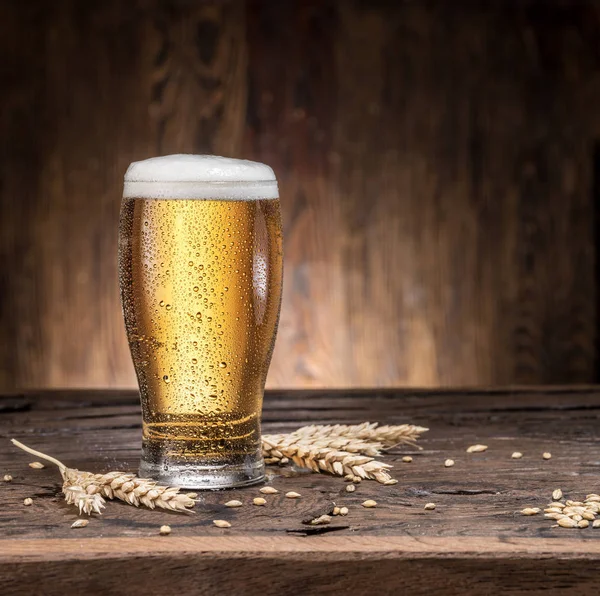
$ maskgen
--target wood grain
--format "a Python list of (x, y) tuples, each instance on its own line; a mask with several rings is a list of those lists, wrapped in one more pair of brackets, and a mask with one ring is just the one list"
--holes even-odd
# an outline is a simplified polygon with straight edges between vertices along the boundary
[(268, 383), (272, 387), (422, 386), (592, 382), (597, 378), (597, 246), (594, 150), (600, 137), (600, 52), (600, 0), (532, 0), (482, 3), (412, 2), (220, 0), (74, 1), (10, 0), (1, 5), (0, 132), (0, 387), (10, 390), (39, 387), (135, 387), (135, 380), (125, 339), (117, 290), (116, 235), (123, 172), (131, 160), (173, 152), (210, 152), (265, 161), (274, 166), (280, 182), (285, 231), (285, 289), (279, 336)]
[[(58, 473), (51, 466), (37, 471), (26, 466), (32, 457), (8, 447), (0, 451), (0, 470), (13, 476), (12, 483), (0, 483), (0, 580), (5, 595), (34, 593), (42, 581), (48, 595), (69, 592), (122, 593), (125, 576), (134, 593), (161, 594), (168, 590), (184, 593), (317, 593), (395, 594), (402, 590), (413, 593), (486, 594), (499, 592), (515, 595), (567, 588), (570, 594), (596, 594), (600, 585), (596, 571), (600, 555), (600, 531), (553, 528), (551, 520), (517, 514), (525, 506), (543, 506), (557, 487), (574, 500), (596, 489), (599, 463), (597, 429), (600, 422), (600, 393), (596, 387), (541, 388), (486, 391), (418, 392), (383, 390), (269, 392), (265, 403), (264, 432), (287, 431), (305, 423), (358, 422), (368, 419), (392, 423), (411, 421), (431, 427), (421, 440), (422, 451), (395, 449), (385, 456), (400, 484), (388, 487), (365, 481), (349, 494), (342, 479), (271, 466), (269, 484), (281, 490), (262, 508), (250, 504), (258, 488), (202, 493), (193, 516), (138, 509), (114, 501), (83, 530), (69, 529), (77, 514), (62, 498)], [(70, 392), (18, 395), (0, 399), (0, 442), (11, 436), (63, 459), (67, 464), (84, 470), (135, 469), (139, 455), (140, 417), (136, 394), (129, 392)], [(335, 517), (327, 529), (340, 528), (337, 532), (308, 536), (302, 520), (334, 502), (351, 510), (346, 518)], [(484, 454), (466, 454), (466, 446), (478, 442), (490, 446)], [(212, 519), (228, 519), (233, 526), (226, 531), (212, 526)], [(156, 535), (161, 524), (169, 524), (174, 532), (166, 538)], [(223, 507), (233, 497), (246, 503), (239, 510)], [(379, 507), (367, 510), (359, 505), (367, 498), (376, 499)], [(288, 500), (281, 495), (289, 489), (301, 493), (302, 499)], [(438, 505), (435, 511), (424, 511), (423, 504), (432, 501)], [(442, 466), (448, 456), (457, 461), (453, 469)], [(414, 456), (411, 465), (400, 462), (406, 452)], [(509, 455), (519, 449), (525, 458), (513, 461)], [(25, 496), (33, 497), (34, 506), (22, 506)], [(540, 454), (551, 450), (553, 458), (545, 462)]]

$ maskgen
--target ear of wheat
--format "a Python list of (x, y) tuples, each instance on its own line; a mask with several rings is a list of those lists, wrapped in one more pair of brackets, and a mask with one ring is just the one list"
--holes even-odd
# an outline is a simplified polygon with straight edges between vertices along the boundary
[(418, 437), (429, 429), (413, 425), (380, 426), (376, 423), (367, 422), (357, 425), (316, 425), (306, 426), (288, 434), (262, 435), (262, 452), (267, 464), (284, 464), (290, 461), (301, 467), (309, 468), (316, 472), (327, 472), (341, 476), (351, 475), (363, 479), (372, 479), (384, 484), (393, 481), (389, 473), (390, 465), (373, 459), (383, 450), (399, 444), (407, 444), (414, 447)]
[(132, 474), (120, 472), (110, 472), (106, 474), (94, 474), (68, 467), (58, 460), (45, 454), (32, 449), (12, 438), (11, 442), (21, 449), (57, 465), (63, 479), (63, 492), (68, 503), (77, 506), (80, 512), (90, 514), (94, 512), (100, 513), (105, 506), (105, 499), (118, 499), (135, 506), (143, 505), (151, 509), (160, 508), (180, 512), (189, 512), (189, 508), (195, 506), (195, 500), (180, 492), (179, 488), (158, 485), (155, 481), (148, 479), (141, 479)]
[[(384, 450), (398, 444), (406, 444), (414, 447), (418, 438), (427, 428), (412, 425), (380, 426), (376, 423), (367, 422), (357, 425), (316, 425), (306, 426), (288, 434), (266, 435), (262, 436), (262, 451), (266, 464), (285, 464), (290, 462), (318, 473), (326, 472), (339, 476), (350, 476), (355, 479), (372, 479), (384, 484), (395, 483), (388, 472), (392, 465), (374, 459)], [(95, 474), (68, 467), (57, 459), (30, 448), (16, 440), (12, 439), (12, 443), (26, 452), (57, 465), (63, 479), (63, 492), (68, 503), (77, 506), (81, 514), (101, 513), (107, 499), (118, 499), (137, 507), (142, 505), (151, 509), (158, 508), (179, 512), (187, 512), (196, 503), (191, 497), (180, 492), (179, 488), (159, 485), (153, 480), (139, 478), (133, 474), (116, 471), (103, 474)]]

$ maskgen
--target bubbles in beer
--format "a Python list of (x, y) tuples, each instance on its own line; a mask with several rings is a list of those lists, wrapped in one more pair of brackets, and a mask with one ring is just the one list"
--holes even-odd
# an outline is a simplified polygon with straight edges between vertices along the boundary
[(162, 437), (173, 437), (184, 453), (211, 453), (221, 450), (251, 452), (258, 447), (258, 416), (278, 318), (281, 286), (281, 227), (278, 200), (166, 200), (127, 198), (123, 204), (121, 238), (131, 238), (120, 249), (120, 274), (125, 315), (133, 358), (144, 402), (144, 435), (147, 441), (160, 441)]

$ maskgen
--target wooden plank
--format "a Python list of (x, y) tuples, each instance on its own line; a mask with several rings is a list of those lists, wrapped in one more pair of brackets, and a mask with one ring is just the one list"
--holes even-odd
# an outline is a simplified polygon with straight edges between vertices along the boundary
[[(310, 420), (317, 422), (361, 422), (367, 417), (385, 422), (411, 421), (432, 427), (420, 442), (422, 450), (394, 448), (385, 455), (400, 483), (388, 488), (366, 480), (349, 494), (342, 479), (269, 466), (269, 484), (281, 490), (262, 508), (250, 504), (258, 488), (201, 493), (193, 515), (181, 515), (109, 502), (103, 516), (94, 516), (86, 528), (74, 530), (69, 526), (79, 515), (62, 498), (58, 472), (51, 466), (37, 471), (26, 466), (32, 457), (8, 447), (0, 450), (0, 471), (13, 475), (13, 482), (0, 484), (0, 579), (4, 594), (31, 594), (44, 584), (44, 594), (123, 592), (161, 594), (167, 590), (202, 594), (233, 593), (315, 593), (396, 594), (401, 591), (423, 594), (439, 591), (450, 595), (504, 593), (511, 595), (543, 593), (560, 587), (572, 594), (597, 594), (600, 584), (596, 571), (600, 555), (600, 531), (552, 528), (552, 520), (518, 515), (523, 506), (543, 506), (558, 485), (569, 498), (578, 498), (596, 489), (600, 393), (596, 387), (444, 392), (376, 390), (270, 392), (266, 398), (264, 431), (271, 432), (294, 428)], [(139, 411), (134, 392), (54, 392), (0, 398), (0, 441), (14, 436), (83, 470), (135, 469), (139, 452)], [(301, 522), (335, 503), (350, 508), (347, 517), (334, 517), (329, 527), (310, 528)], [(466, 447), (478, 441), (490, 447), (482, 454), (465, 454)], [(214, 527), (212, 519), (228, 519), (233, 526), (225, 530)], [(359, 504), (368, 497), (379, 501), (376, 509), (364, 509)], [(229, 509), (223, 505), (233, 497), (244, 502), (243, 508)], [(293, 501), (282, 496), (287, 489), (299, 492), (303, 498)], [(172, 526), (171, 536), (158, 536), (162, 523)], [(525, 454), (520, 461), (509, 456), (517, 448)], [(399, 461), (408, 452), (414, 457), (410, 465)], [(424, 511), (423, 504), (434, 501), (436, 511)], [(456, 460), (453, 468), (442, 466), (446, 457)], [(21, 504), (26, 495), (35, 500), (32, 507)], [(542, 451), (552, 451), (552, 460), (542, 460)], [(309, 530), (334, 532), (303, 536)]]

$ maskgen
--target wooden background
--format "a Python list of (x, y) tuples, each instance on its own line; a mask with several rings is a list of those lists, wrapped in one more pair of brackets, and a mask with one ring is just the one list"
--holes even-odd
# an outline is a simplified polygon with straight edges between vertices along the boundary
[(600, 190), (600, 2), (569, 0), (440, 1), (277, 0), (237, 1), (3, 0), (0, 11), (0, 388), (135, 386), (120, 313), (116, 266), (117, 224), (123, 173), (130, 161), (173, 152), (206, 152), (267, 161), (278, 174), (284, 211), (286, 271), (282, 320), (268, 384), (279, 387), (397, 385), (419, 386), (586, 382), (598, 380), (597, 333), (597, 212)]

